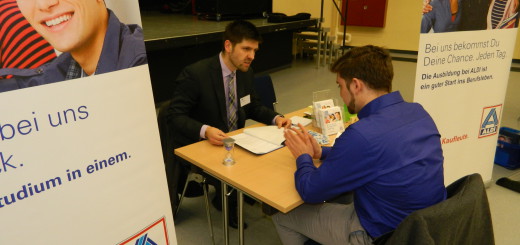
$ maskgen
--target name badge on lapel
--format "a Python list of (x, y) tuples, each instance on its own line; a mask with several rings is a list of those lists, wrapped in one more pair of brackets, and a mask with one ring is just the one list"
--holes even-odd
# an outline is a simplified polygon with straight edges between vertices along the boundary
[(250, 95), (247, 95), (245, 96), (240, 99), (240, 103), (241, 107), (248, 105), (251, 101)]

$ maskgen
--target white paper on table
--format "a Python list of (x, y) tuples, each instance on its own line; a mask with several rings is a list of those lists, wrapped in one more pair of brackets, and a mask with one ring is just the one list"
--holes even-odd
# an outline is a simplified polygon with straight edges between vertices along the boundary
[(283, 135), (284, 128), (279, 128), (276, 126), (265, 126), (259, 127), (245, 129), (243, 133), (236, 135), (230, 137), (234, 139), (236, 144), (249, 151), (256, 154), (264, 154), (275, 150), (283, 147), (282, 143), (286, 140)]

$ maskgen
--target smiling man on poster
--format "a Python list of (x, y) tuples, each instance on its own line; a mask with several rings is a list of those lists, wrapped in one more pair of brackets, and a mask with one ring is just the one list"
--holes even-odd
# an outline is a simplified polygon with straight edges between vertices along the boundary
[(54, 48), (63, 53), (56, 60), (37, 69), (4, 69), (0, 71), (0, 75), (14, 75), (14, 79), (3, 81), (0, 85), (0, 92), (45, 84), (110, 72), (140, 65), (147, 63), (142, 31), (138, 25), (126, 25), (120, 22), (114, 13), (106, 7), (104, 0), (18, 0), (18, 5), (22, 13), (29, 22)]

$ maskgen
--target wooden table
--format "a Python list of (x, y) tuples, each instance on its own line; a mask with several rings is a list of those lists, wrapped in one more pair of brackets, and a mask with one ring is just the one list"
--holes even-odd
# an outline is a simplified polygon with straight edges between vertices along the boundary
[[(175, 154), (201, 168), (208, 173), (222, 181), (223, 193), (227, 193), (227, 185), (234, 187), (238, 191), (239, 225), (239, 243), (243, 244), (243, 219), (242, 215), (243, 201), (243, 192), (271, 206), (284, 213), (288, 212), (300, 205), (303, 201), (295, 189), (294, 174), (296, 170), (296, 166), (295, 159), (287, 148), (285, 147), (263, 155), (256, 155), (236, 146), (234, 151), (234, 155), (236, 162), (233, 166), (226, 166), (222, 164), (226, 151), (222, 146), (216, 146), (212, 145), (207, 141), (201, 141), (175, 150)], [(305, 111), (309, 111), (309, 109), (304, 109), (285, 115), (288, 118), (295, 116), (303, 116)], [(227, 218), (224, 218), (224, 233), (226, 244), (228, 244), (228, 235)], [(224, 203), (223, 208), (223, 217), (227, 217), (227, 198), (223, 196)], [(242, 129), (229, 133), (229, 135), (234, 135), (242, 132)], [(250, 127), (262, 126), (264, 124), (256, 124)], [(308, 127), (310, 129), (318, 131), (314, 128)]]

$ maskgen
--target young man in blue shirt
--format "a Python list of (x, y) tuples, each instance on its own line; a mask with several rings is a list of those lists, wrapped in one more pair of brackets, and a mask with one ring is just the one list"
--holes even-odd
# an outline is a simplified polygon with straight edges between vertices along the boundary
[[(286, 145), (296, 159), (297, 169), (295, 176), (296, 189), (306, 203), (286, 214), (278, 213), (272, 217), (283, 244), (302, 244), (309, 238), (323, 244), (371, 244), (372, 240), (396, 228), (399, 223), (413, 211), (433, 205), (446, 199), (443, 174), (443, 158), (439, 133), (433, 120), (420, 104), (404, 102), (399, 92), (390, 92), (393, 75), (392, 61), (388, 51), (374, 46), (365, 46), (352, 49), (331, 66), (331, 71), (337, 73), (337, 83), (340, 90), (340, 94), (350, 113), (358, 113), (359, 121), (349, 126), (341, 136), (337, 138), (333, 147), (320, 147), (314, 139), (300, 126), (301, 130), (285, 130)], [(353, 203), (348, 204), (330, 203), (326, 201), (349, 192), (353, 193)], [(321, 166), (316, 167), (313, 162), (313, 158), (322, 160)]]
[(142, 29), (136, 25), (126, 25), (120, 22), (114, 13), (106, 8), (104, 0), (63, 0), (59, 1), (49, 0), (17, 0), (21, 12), (34, 29), (41, 35), (57, 50), (63, 53), (53, 61), (35, 69), (0, 69), (0, 76), (7, 75), (14, 75), (14, 79), (4, 80), (0, 85), (0, 92), (51, 83), (115, 71), (140, 65), (147, 63), (146, 52), (144, 45)]

